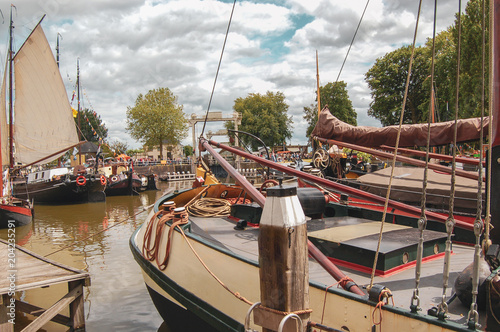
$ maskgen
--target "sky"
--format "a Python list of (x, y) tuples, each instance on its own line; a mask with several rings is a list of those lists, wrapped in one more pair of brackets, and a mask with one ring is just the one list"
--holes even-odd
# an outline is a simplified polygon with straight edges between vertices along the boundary
[[(133, 107), (138, 94), (146, 94), (149, 90), (167, 87), (173, 92), (187, 117), (205, 117), (233, 5), (233, 0), (182, 0), (174, 1), (152, 0), (22, 0), (14, 4), (14, 48), (19, 48), (41, 17), (45, 15), (42, 25), (55, 56), (57, 36), (60, 44), (60, 71), (70, 99), (75, 88), (78, 61), (82, 88), (81, 105), (97, 112), (108, 129), (108, 142), (119, 141), (134, 149), (143, 145), (129, 136), (125, 129), (127, 107)], [(303, 118), (303, 108), (315, 103), (316, 83), (316, 51), (318, 55), (320, 85), (335, 82), (368, 0), (288, 0), (266, 1), (253, 0), (236, 2), (210, 110), (231, 117), (234, 100), (252, 93), (281, 92), (285, 95), (293, 125), (293, 136), (287, 144), (306, 144), (308, 139), (305, 135), (307, 124)], [(346, 83), (349, 96), (357, 113), (358, 125), (381, 126), (379, 121), (367, 115), (371, 99), (370, 90), (363, 77), (377, 59), (398, 48), (412, 43), (418, 6), (418, 2), (413, 0), (371, 0), (339, 78)], [(423, 0), (417, 43), (421, 44), (432, 35), (434, 1)], [(437, 9), (437, 32), (441, 31), (452, 25), (459, 1), (444, 0), (439, 2)], [(3, 22), (0, 26), (0, 56), (2, 67), (6, 59), (11, 1), (0, 0)], [(205, 132), (223, 129), (223, 123), (213, 122), (207, 124)], [(192, 132), (190, 128), (187, 137), (182, 141), (182, 145), (192, 145)], [(228, 137), (214, 136), (215, 141), (226, 142)], [(196, 124), (196, 137), (201, 134), (202, 124)]]

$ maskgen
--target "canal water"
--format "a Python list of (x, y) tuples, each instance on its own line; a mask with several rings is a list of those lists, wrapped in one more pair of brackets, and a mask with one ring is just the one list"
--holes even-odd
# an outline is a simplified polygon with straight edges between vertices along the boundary
[[(162, 320), (155, 308), (146, 289), (139, 266), (135, 262), (129, 248), (129, 237), (144, 221), (153, 203), (165, 192), (171, 189), (189, 188), (192, 184), (192, 180), (182, 182), (159, 182), (157, 191), (146, 191), (134, 196), (123, 196), (107, 197), (106, 202), (53, 206), (41, 205), (35, 206), (34, 222), (30, 225), (16, 228), (16, 243), (40, 255), (64, 264), (89, 272), (91, 277), (91, 285), (85, 288), (85, 314), (87, 331), (152, 331), (165, 332), (169, 329), (162, 325)], [(62, 286), (27, 291), (18, 295), (25, 301), (42, 307), (48, 308), (66, 293), (68, 289)], [(34, 318), (18, 312), (16, 318), (15, 331), (19, 331)], [(43, 331), (64, 331), (67, 329), (55, 323), (50, 323), (44, 327)], [(7, 231), (2, 229), (0, 233), (0, 238), (7, 239)], [(86, 240), (77, 241), (92, 236)]]

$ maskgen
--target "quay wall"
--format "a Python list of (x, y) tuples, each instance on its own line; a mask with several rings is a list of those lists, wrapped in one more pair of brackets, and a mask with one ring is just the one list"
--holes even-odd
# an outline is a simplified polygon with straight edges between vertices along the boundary
[[(169, 172), (170, 174), (180, 172), (188, 173), (194, 174), (196, 170), (194, 164), (183, 163), (179, 164), (156, 165), (140, 166), (135, 166), (134, 164), (134, 169), (138, 174), (142, 174), (146, 175), (151, 174), (157, 174), (160, 179), (164, 179)], [(220, 165), (216, 164), (217, 165), (210, 165), (210, 168), (216, 177), (223, 177), (227, 176), (227, 174)], [(259, 168), (259, 164), (255, 162), (249, 162), (241, 162), (241, 168), (246, 169), (254, 169)], [(234, 161), (233, 163), (229, 162), (234, 166)]]

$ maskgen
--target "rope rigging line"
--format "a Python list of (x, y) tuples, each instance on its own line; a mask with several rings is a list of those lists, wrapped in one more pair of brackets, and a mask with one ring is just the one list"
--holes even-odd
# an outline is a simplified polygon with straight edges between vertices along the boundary
[[(461, 1), (459, 1), (458, 18), (458, 37), (457, 52), (456, 93), (455, 108), (454, 131), (452, 153), (452, 161), (451, 184), (449, 202), (449, 209), (448, 218), (446, 222), (447, 240), (446, 239), (445, 256), (443, 266), (443, 281), (441, 302), (438, 306), (438, 317), (443, 319), (447, 317), (448, 311), (448, 305), (446, 301), (446, 293), (449, 283), (450, 267), (452, 239), (452, 235), (455, 224), (454, 213), (454, 206), (456, 187), (456, 165), (457, 143), (457, 133), (458, 113), (459, 107), (460, 67), (461, 43)], [(479, 188), (482, 186), (481, 159), (478, 178)], [(481, 127), (481, 131), (480, 142), (482, 142), (483, 128)], [(480, 205), (482, 202), (478, 202)]]
[[(483, 222), (481, 218), (482, 208), (482, 199), (479, 199), (477, 205), (478, 209), (474, 223), (474, 234), (476, 239), (476, 243), (474, 247), (473, 272), (472, 279), (472, 299), (467, 317), (467, 323), (469, 328), (477, 328), (478, 326), (479, 316), (477, 302), (478, 297), (480, 260), (481, 250), (481, 236), (483, 229)], [(458, 88), (460, 64), (461, 28), (461, 21), (460, 19), (461, 15), (458, 15), (458, 42), (457, 51), (458, 55), (457, 64), (457, 87), (456, 106), (458, 109), (458, 94), (459, 96)], [(478, 197), (481, 195), (482, 183), (478, 181)], [(481, 123), (483, 120), (484, 112), (482, 108)], [(481, 174), (481, 169), (482, 165), (480, 162), (479, 170), (479, 174)], [(482, 136), (479, 142), (481, 142), (480, 146), (482, 147)], [(480, 151), (480, 158), (482, 158), (482, 151)], [(461, 0), (459, 0), (459, 7), (461, 4)], [(488, 126), (492, 128), (492, 125)], [(490, 137), (490, 143), (491, 141), (491, 135)], [(491, 149), (490, 151), (490, 157), (491, 155)]]
[(433, 105), (432, 101), (434, 94), (434, 71), (435, 49), (436, 26), (437, 4), (437, 0), (435, 0), (434, 5), (433, 31), (431, 65), (431, 71), (430, 98), (428, 118), (427, 127), (426, 148), (425, 165), (423, 174), (423, 178), (421, 200), (421, 215), (418, 221), (419, 237), (417, 252), (415, 275), (415, 286), (410, 306), (410, 309), (414, 314), (421, 310), (420, 306), (419, 289), (421, 274), (421, 268), (423, 256), (424, 234), (427, 225), (426, 210), (426, 201), (428, 182), (429, 161), (430, 139), (430, 126), (432, 121)]
[(342, 64), (341, 68), (337, 77), (336, 81), (337, 83), (339, 79), (348, 56), (350, 52), (352, 46), (354, 42), (356, 36), (358, 32), (360, 26), (365, 14), (367, 8), (369, 4), (370, 0), (367, 0), (367, 2), (364, 8), (363, 12), (361, 16), (354, 34), (347, 52)]
[(382, 217), (381, 224), (378, 241), (369, 285), (368, 290), (372, 288), (374, 280), (377, 263), (380, 250), (381, 240), (382, 240), (383, 228), (386, 218), (392, 183), (392, 180), (394, 176), (394, 172), (399, 144), (404, 115), (408, 93), (411, 74), (414, 57), (416, 40), (418, 29), (418, 22), (419, 22), (422, 0), (420, 0), (419, 4), (415, 30), (413, 38), (412, 51), (410, 59), (403, 100), (402, 107), (394, 151), (393, 157), (391, 165), (392, 167), (386, 194), (383, 213)]
[[(213, 85), (212, 90), (209, 101), (206, 113), (202, 131), (200, 135), (200, 137), (202, 137), (205, 129), (212, 100), (220, 68), (228, 36), (233, 15), (236, 2), (236, 0), (234, 0), (230, 17), (227, 28), (223, 45), (218, 65)], [(200, 150), (200, 154), (201, 156), (201, 152)]]

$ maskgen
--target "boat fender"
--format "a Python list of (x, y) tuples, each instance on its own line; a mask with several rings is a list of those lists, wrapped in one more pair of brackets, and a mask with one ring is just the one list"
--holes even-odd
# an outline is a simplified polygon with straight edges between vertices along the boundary
[(83, 175), (81, 175), (77, 177), (76, 180), (77, 185), (82, 186), (84, 186), (85, 185), (87, 180), (86, 179)]
[(103, 175), (100, 176), (100, 181), (103, 186), (105, 186), (107, 181), (106, 182), (106, 177)]
[(90, 178), (91, 182), (95, 182), (96, 178), (95, 175), (91, 175)]

